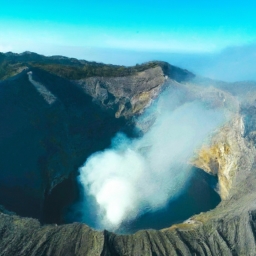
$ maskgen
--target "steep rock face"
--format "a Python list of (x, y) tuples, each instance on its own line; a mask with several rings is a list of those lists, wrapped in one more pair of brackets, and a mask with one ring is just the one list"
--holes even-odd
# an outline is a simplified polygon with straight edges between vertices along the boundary
[(256, 128), (254, 107), (256, 98), (256, 84), (251, 82), (246, 82), (227, 84), (229, 83), (218, 82), (205, 79), (201, 79), (196, 83), (200, 85), (213, 86), (213, 85), (221, 90), (221, 96), (225, 101), (226, 106), (231, 112), (231, 120), (222, 127), (212, 138), (210, 146), (203, 146), (198, 153), (194, 164), (205, 171), (218, 176), (219, 182), (219, 191), (221, 196), (224, 200), (231, 196), (236, 187), (244, 180), (244, 178), (249, 176), (249, 171), (254, 164), (255, 158), (255, 146), (254, 135)]
[(203, 146), (198, 153), (197, 159), (193, 162), (196, 166), (214, 175), (217, 175), (219, 180), (219, 191), (222, 199), (228, 199), (230, 191), (234, 185), (235, 179), (238, 174), (238, 170), (243, 169), (244, 175), (247, 171), (247, 169), (251, 167), (254, 161), (255, 149), (254, 147), (250, 147), (249, 143), (244, 139), (244, 125), (243, 118), (239, 115), (235, 115), (230, 122), (220, 129), (216, 135), (212, 138), (210, 146)]
[(166, 84), (169, 84), (170, 80), (180, 82), (188, 81), (195, 76), (189, 72), (170, 65), (170, 64), (162, 62), (154, 62), (158, 65), (133, 75), (124, 77), (92, 77), (75, 81), (73, 82), (82, 88), (89, 95), (100, 105), (107, 109), (111, 109), (115, 111), (115, 115), (118, 119), (121, 116), (128, 118), (141, 113), (159, 94)]
[(98, 77), (89, 78), (82, 80), (77, 81), (76, 84), (82, 87), (85, 92), (91, 96), (101, 105), (107, 108), (115, 110), (115, 115), (118, 119), (121, 116), (130, 117), (134, 115), (142, 112), (144, 108), (148, 106), (153, 99), (158, 95), (166, 79), (164, 75), (163, 71), (160, 66), (141, 72), (134, 76), (126, 77), (114, 77), (110, 78)]

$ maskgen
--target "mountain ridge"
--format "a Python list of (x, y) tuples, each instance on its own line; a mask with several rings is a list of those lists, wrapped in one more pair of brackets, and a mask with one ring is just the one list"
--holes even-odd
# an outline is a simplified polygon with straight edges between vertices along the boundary
[[(189, 78), (195, 76), (186, 70), (176, 67), (171, 65), (166, 62), (160, 61), (153, 61), (147, 62), (142, 64), (128, 67), (126, 66), (107, 64), (99, 63), (91, 61), (79, 60), (74, 58), (70, 58), (62, 56), (49, 56), (49, 57), (31, 52), (26, 52), (19, 54), (9, 52), (7, 53), (0, 53), (0, 62), (3, 66), (3, 62), (7, 67), (14, 63), (19, 68), (27, 65), (31, 67), (39, 67), (45, 70), (64, 77), (65, 78), (78, 80), (79, 79), (95, 76), (112, 76), (116, 77), (119, 76), (136, 75), (137, 73), (153, 67), (159, 66), (163, 69), (163, 73), (166, 75), (172, 74), (170, 75), (179, 80), (179, 73), (183, 71), (183, 78), (190, 79)], [(16, 66), (8, 68), (13, 69), (12, 73), (18, 71)], [(71, 74), (66, 74), (63, 72), (70, 72), (70, 70), (65, 69), (65, 65), (71, 70)], [(9, 73), (4, 75), (8, 77)], [(3, 73), (0, 77), (4, 77)]]

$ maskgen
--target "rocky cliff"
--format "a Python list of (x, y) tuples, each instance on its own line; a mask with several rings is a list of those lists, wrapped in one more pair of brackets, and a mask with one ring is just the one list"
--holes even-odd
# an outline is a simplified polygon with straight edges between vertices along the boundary
[[(229, 84), (195, 78), (193, 74), (162, 62), (154, 62), (131, 68), (104, 65), (60, 57), (46, 57), (30, 53), (25, 53), (20, 55), (9, 53), (0, 55), (1, 66), (0, 99), (0, 147), (1, 151), (0, 164), (0, 201), (7, 209), (0, 207), (0, 255), (226, 255), (256, 255), (256, 204), (255, 139), (256, 129), (255, 114), (256, 86), (252, 83), (243, 83)], [(208, 104), (216, 108), (221, 107), (226, 109), (229, 117), (225, 125), (215, 132), (211, 139), (210, 145), (206, 144), (197, 152), (190, 163), (218, 177), (219, 181), (219, 192), (223, 201), (213, 210), (193, 216), (187, 221), (162, 230), (143, 230), (131, 235), (119, 235), (106, 231), (95, 231), (83, 224), (79, 223), (64, 225), (42, 225), (38, 220), (25, 217), (35, 217), (42, 220), (42, 210), (46, 196), (56, 186), (69, 177), (75, 174), (77, 168), (88, 155), (109, 145), (111, 137), (118, 131), (136, 124), (135, 116), (141, 113), (166, 86), (176, 87), (184, 92), (186, 102), (200, 97)], [(113, 76), (104, 76), (104, 70), (108, 70)], [(96, 141), (101, 143), (95, 148)], [(9, 211), (17, 211), (17, 215)]]

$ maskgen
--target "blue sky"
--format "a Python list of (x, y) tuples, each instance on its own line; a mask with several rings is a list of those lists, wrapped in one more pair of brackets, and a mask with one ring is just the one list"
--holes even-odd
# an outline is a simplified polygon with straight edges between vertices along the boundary
[[(92, 60), (130, 65), (134, 62), (140, 62), (141, 58), (136, 59), (137, 53), (157, 53), (204, 54), (219, 53), (229, 47), (239, 47), (256, 43), (256, 1), (248, 0), (221, 1), (185, 0), (174, 1), (168, 0), (151, 1), (139, 0), (122, 1), (112, 0), (79, 0), (61, 0), (50, 1), (14, 0), (2, 2), (0, 12), (0, 51), (9, 51), (20, 52), (28, 50), (48, 55), (62, 54), (63, 55)], [(133, 62), (125, 60), (134, 52)], [(124, 56), (118, 59), (117, 55)]]

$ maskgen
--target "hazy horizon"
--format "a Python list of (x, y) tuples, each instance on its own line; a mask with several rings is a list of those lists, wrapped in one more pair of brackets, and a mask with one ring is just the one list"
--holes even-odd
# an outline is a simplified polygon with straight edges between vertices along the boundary
[(256, 59), (256, 27), (255, 10), (256, 4), (251, 1), (240, 1), (224, 2), (219, 0), (212, 2), (199, 1), (193, 2), (187, 0), (177, 1), (170, 1), (164, 0), (160, 2), (148, 0), (134, 1), (121, 1), (113, 0), (109, 2), (88, 0), (83, 2), (76, 0), (71, 2), (67, 0), (53, 6), (51, 1), (47, 0), (42, 2), (15, 0), (11, 2), (3, 2), (0, 11), (0, 52), (10, 51), (20, 53), (26, 51), (30, 51), (46, 55), (61, 55), (99, 62), (124, 65), (133, 65), (151, 60), (162, 60), (189, 70), (197, 74), (211, 78), (226, 81), (249, 80), (256, 80), (256, 68), (253, 67)]
[(19, 54), (28, 51), (47, 56), (59, 55), (72, 58), (76, 58), (80, 60), (94, 61), (96, 62), (108, 64), (130, 66), (150, 61), (165, 61), (171, 64), (187, 70), (197, 75), (217, 80), (220, 80), (228, 82), (245, 81), (256, 81), (256, 68), (254, 64), (256, 61), (256, 43), (240, 46), (228, 47), (221, 51), (216, 53), (176, 53), (154, 52), (139, 51), (110, 49), (89, 49), (79, 50), (71, 48), (69, 51), (61, 51), (59, 48), (57, 52), (51, 51), (33, 51), (33, 49), (27, 49), (24, 51), (10, 51)]

